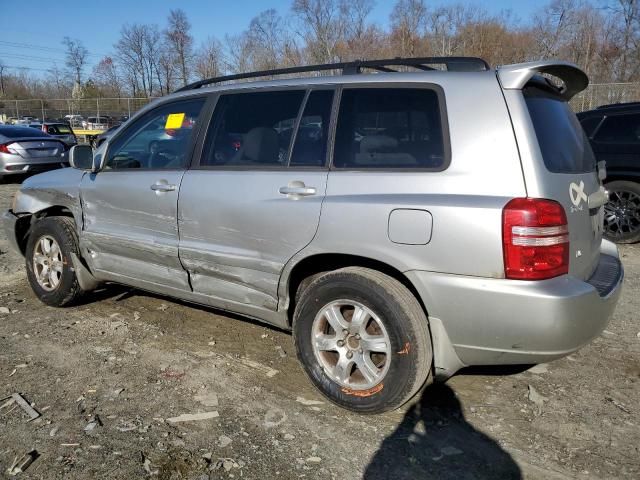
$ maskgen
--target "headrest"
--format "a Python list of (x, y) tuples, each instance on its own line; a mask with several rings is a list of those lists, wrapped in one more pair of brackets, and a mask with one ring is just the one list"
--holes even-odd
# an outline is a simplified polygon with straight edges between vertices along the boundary
[(277, 163), (279, 150), (278, 134), (274, 129), (267, 127), (258, 127), (252, 129), (244, 136), (244, 140), (242, 148), (242, 157), (256, 163)]
[(360, 142), (360, 153), (378, 153), (393, 152), (398, 146), (398, 141), (392, 137), (384, 135), (370, 135), (362, 138)]

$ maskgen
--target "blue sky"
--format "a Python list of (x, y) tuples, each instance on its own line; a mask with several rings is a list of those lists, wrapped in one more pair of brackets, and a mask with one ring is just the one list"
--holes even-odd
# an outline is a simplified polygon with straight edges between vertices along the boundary
[[(292, 0), (183, 0), (179, 2), (162, 0), (112, 0), (100, 2), (68, 0), (51, 4), (35, 0), (31, 1), (3, 0), (1, 9), (2, 25), (0, 32), (0, 60), (9, 67), (28, 67), (33, 74), (42, 74), (55, 63), (62, 68), (64, 63), (64, 54), (61, 42), (64, 36), (81, 39), (90, 53), (91, 67), (103, 56), (111, 53), (123, 23), (156, 23), (163, 27), (170, 9), (178, 7), (184, 9), (192, 25), (192, 31), (197, 44), (212, 35), (222, 39), (226, 33), (236, 33), (246, 29), (252, 17), (269, 8), (274, 8), (282, 14), (288, 14)], [(517, 1), (513, 0), (441, 0), (427, 3), (433, 5), (461, 3), (481, 6), (493, 14), (506, 9), (510, 9), (521, 22), (526, 22), (532, 13), (540, 6), (539, 2), (528, 0)], [(395, 0), (378, 0), (370, 19), (384, 27), (388, 26), (388, 18)]]

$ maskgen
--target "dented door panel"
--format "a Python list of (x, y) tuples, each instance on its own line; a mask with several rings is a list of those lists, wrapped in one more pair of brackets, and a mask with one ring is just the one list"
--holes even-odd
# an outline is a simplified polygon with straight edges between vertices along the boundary
[[(126, 284), (132, 279), (141, 279), (162, 285), (167, 285), (182, 289), (189, 290), (187, 275), (180, 263), (178, 255), (177, 204), (178, 190), (184, 171), (129, 170), (125, 171), (104, 171), (97, 174), (85, 175), (81, 184), (84, 227), (81, 237), (81, 247), (99, 276), (101, 272), (119, 275)], [(176, 186), (174, 191), (158, 192), (151, 189), (157, 182)]]
[[(186, 173), (182, 183), (179, 208), (180, 258), (185, 268), (189, 271), (194, 292), (221, 298), (243, 304), (253, 304), (272, 311), (276, 310), (278, 284), (284, 264), (313, 239), (319, 223), (321, 204), (326, 185), (327, 171), (253, 171), (191, 170)], [(278, 190), (293, 181), (299, 181), (316, 188), (316, 195), (296, 199)]]

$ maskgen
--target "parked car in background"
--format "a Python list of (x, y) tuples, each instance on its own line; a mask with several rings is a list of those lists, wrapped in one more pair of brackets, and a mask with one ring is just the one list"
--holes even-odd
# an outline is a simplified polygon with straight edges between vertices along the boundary
[(83, 122), (85, 122), (85, 118), (81, 115), (75, 114), (69, 114), (71, 115), (66, 115), (65, 114), (64, 119), (69, 122), (70, 126), (83, 128), (84, 127)]
[(0, 179), (6, 176), (24, 173), (36, 173), (68, 166), (68, 148), (63, 142), (40, 130), (21, 126), (0, 126)]
[(62, 141), (69, 147), (70, 147), (78, 143), (77, 138), (74, 133), (72, 129), (69, 125), (65, 123), (55, 122), (47, 122), (41, 125), (42, 131)]
[(605, 186), (609, 193), (609, 200), (605, 208), (604, 233), (607, 238), (619, 243), (632, 243), (640, 241), (640, 102), (603, 105), (593, 110), (579, 113), (578, 117), (588, 137), (597, 160), (606, 162), (606, 173)]
[(88, 117), (86, 121), (83, 125), (85, 129), (90, 130), (105, 130), (111, 126), (111, 121), (109, 117), (103, 116), (96, 116), (94, 117)]

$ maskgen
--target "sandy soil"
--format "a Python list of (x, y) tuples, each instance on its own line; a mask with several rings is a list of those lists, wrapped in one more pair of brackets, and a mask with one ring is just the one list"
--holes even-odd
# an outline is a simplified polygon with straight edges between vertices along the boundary
[[(621, 248), (627, 275), (622, 300), (607, 330), (590, 345), (567, 358), (518, 373), (497, 369), (463, 372), (444, 384), (428, 388), (414, 406), (379, 416), (357, 416), (327, 403), (313, 388), (296, 361), (290, 335), (246, 319), (113, 285), (88, 297), (85, 304), (66, 309), (47, 308), (34, 297), (26, 281), (22, 257), (9, 250), (4, 233), (0, 231), (0, 305), (11, 313), (0, 313), (0, 399), (18, 391), (43, 415), (32, 422), (16, 403), (0, 409), (0, 479), (16, 458), (36, 449), (38, 457), (19, 478), (181, 478), (192, 479), (223, 478), (444, 479), (523, 478), (540, 479), (640, 478), (640, 294), (640, 245)], [(7, 208), (18, 184), (0, 184), (0, 209)], [(208, 412), (209, 419), (172, 423), (174, 417)], [(542, 403), (529, 400), (543, 396)]]

